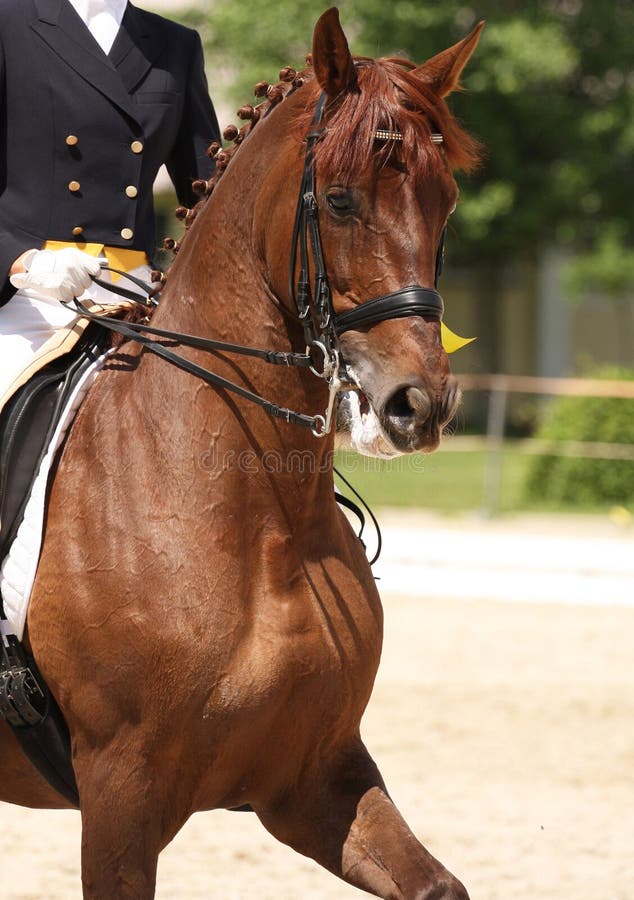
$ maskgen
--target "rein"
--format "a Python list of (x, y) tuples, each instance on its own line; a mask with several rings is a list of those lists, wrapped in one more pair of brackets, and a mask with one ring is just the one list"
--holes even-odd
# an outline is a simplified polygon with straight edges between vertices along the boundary
[[(145, 335), (150, 334), (167, 339), (178, 344), (212, 352), (232, 352), (261, 359), (270, 364), (277, 365), (308, 367), (314, 370), (312, 357), (308, 354), (289, 353), (242, 346), (172, 331), (159, 329), (139, 323), (122, 322), (92, 312), (75, 297), (73, 303), (81, 315), (122, 336), (137, 343), (181, 369), (216, 387), (233, 392), (263, 408), (268, 414), (292, 424), (296, 424), (311, 428), (318, 437), (322, 435), (316, 431), (326, 425), (323, 416), (311, 416), (293, 411), (272, 402), (222, 377), (176, 353), (160, 342)], [(95, 278), (95, 281), (113, 292), (146, 306), (154, 304), (134, 292)], [(140, 279), (118, 270), (103, 267), (131, 280), (149, 294), (152, 288)]]

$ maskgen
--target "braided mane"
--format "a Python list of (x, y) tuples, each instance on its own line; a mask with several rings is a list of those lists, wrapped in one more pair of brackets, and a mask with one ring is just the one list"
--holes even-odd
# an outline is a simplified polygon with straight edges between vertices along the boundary
[[(273, 85), (263, 81), (255, 85), (254, 90), (255, 97), (262, 100), (257, 106), (246, 104), (237, 111), (237, 117), (246, 122), (240, 129), (232, 123), (223, 130), (223, 139), (234, 146), (225, 147), (214, 141), (207, 150), (207, 155), (215, 160), (214, 174), (209, 180), (197, 179), (192, 184), (192, 191), (201, 198), (191, 210), (180, 205), (175, 211), (176, 218), (184, 222), (185, 233), (179, 242), (170, 237), (163, 240), (163, 249), (177, 253), (189, 229), (215, 188), (219, 180), (243, 141), (261, 119), (265, 118), (272, 109), (312, 77), (312, 69), (307, 69), (299, 73), (293, 67), (285, 67), (279, 73), (279, 82)], [(167, 279), (163, 273), (160, 280), (163, 285)]]

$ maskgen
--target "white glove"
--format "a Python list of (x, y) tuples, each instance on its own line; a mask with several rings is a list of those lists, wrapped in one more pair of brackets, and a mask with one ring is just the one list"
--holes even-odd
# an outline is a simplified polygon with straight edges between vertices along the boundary
[(10, 275), (10, 282), (15, 288), (33, 290), (44, 297), (63, 302), (69, 302), (75, 297), (79, 296), (91, 285), (91, 276), (97, 276), (100, 271), (100, 264), (97, 258), (69, 246), (61, 250), (35, 250), (28, 261), (27, 272)]

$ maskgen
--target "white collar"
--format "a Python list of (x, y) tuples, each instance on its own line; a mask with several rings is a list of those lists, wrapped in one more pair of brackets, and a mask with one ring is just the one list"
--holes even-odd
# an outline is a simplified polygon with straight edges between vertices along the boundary
[(109, 13), (119, 26), (123, 18), (127, 4), (127, 0), (69, 0), (74, 9), (86, 24), (87, 24), (92, 17), (98, 13), (103, 12)]

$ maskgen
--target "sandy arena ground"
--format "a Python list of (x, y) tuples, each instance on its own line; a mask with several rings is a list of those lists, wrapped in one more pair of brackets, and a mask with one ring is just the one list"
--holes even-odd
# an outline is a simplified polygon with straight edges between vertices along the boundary
[[(386, 644), (381, 669), (362, 732), (401, 811), (426, 846), (463, 880), (475, 900), (634, 900), (634, 532), (594, 520), (544, 525), (538, 522), (453, 523), (389, 516), (382, 591), (386, 612)], [(160, 858), (157, 895), (162, 900), (299, 900), (342, 900), (363, 895), (271, 839), (252, 814), (216, 812), (195, 815)], [(0, 803), (1, 900), (77, 900), (79, 896), (79, 814), (25, 810)], [(424, 536), (446, 530), (446, 541), (426, 551)], [(425, 592), (425, 570), (432, 572), (433, 596)], [(403, 543), (403, 532), (408, 535), (414, 557)], [(537, 593), (530, 599), (525, 596), (527, 582)], [(492, 583), (492, 600), (486, 597), (486, 582)], [(469, 550), (484, 538), (474, 558)], [(389, 574), (399, 568), (401, 579)]]

